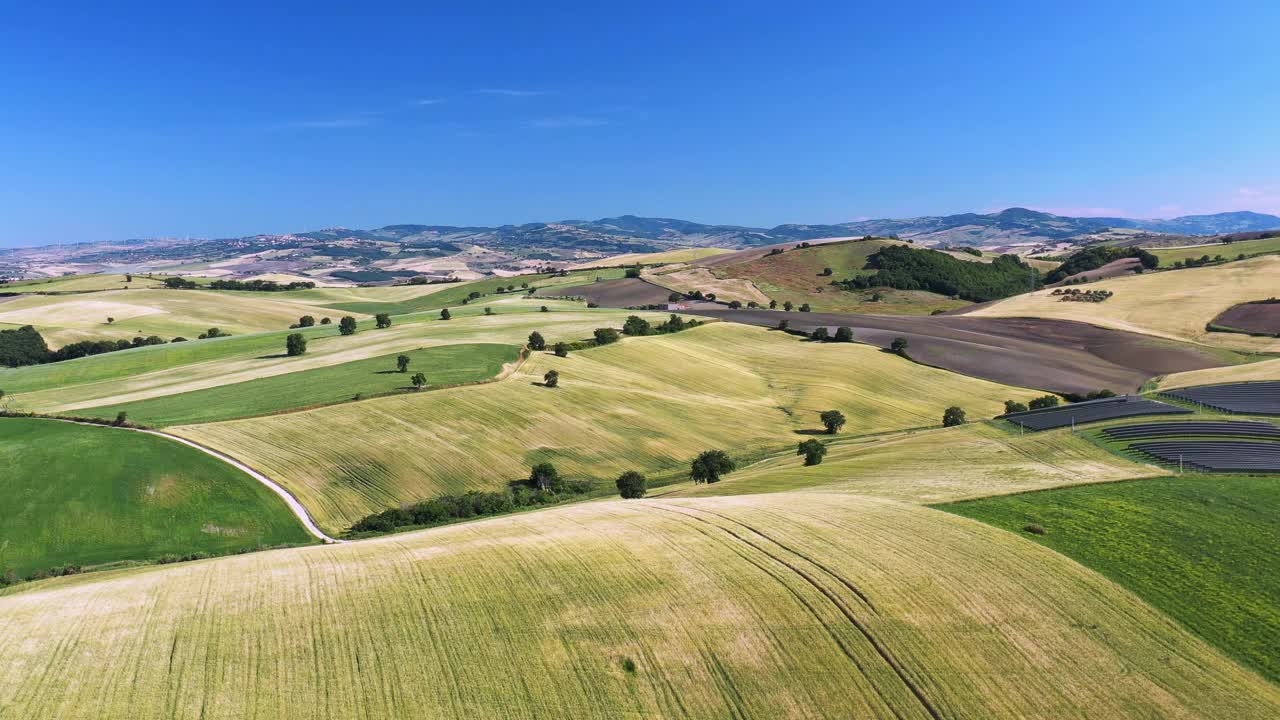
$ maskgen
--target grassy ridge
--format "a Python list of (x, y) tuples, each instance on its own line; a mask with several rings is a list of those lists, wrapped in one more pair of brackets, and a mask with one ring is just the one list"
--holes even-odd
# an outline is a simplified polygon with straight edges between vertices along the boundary
[(282, 551), (95, 577), (60, 579), (0, 599), (0, 705), (23, 717), (427, 717), (711, 717), (904, 718), (1019, 718), (1270, 718), (1280, 711), (1280, 691), (1227, 660), (1112, 583), (1050, 551), (978, 523), (929, 509), (852, 496), (787, 493), (737, 498), (593, 503), (353, 544)]
[[(819, 427), (818, 412), (837, 407), (850, 418), (845, 433), (865, 433), (938, 424), (947, 405), (962, 404), (974, 418), (998, 414), (1005, 398), (1028, 399), (1034, 393), (919, 365), (864, 345), (807, 343), (788, 335), (735, 324), (717, 323), (669, 336), (635, 338), (561, 358), (536, 352), (517, 373), (499, 383), (373, 400), (286, 415), (172, 428), (174, 432), (241, 458), (292, 489), (322, 526), (338, 531), (360, 517), (404, 502), (473, 489), (490, 489), (527, 474), (529, 465), (549, 459), (570, 476), (610, 479), (628, 468), (656, 472), (681, 468), (703, 449), (720, 448), (746, 458), (793, 447), (803, 432)], [(536, 385), (550, 368), (560, 372), (560, 386), (552, 390)]]
[[(461, 344), (418, 349), (320, 368), (133, 402), (76, 410), (78, 416), (114, 418), (118, 412), (127, 412), (130, 421), (152, 426), (210, 422), (346, 401), (357, 395), (371, 396), (415, 389), (410, 383), (411, 375), (420, 371), (427, 377), (428, 387), (476, 382), (497, 376), (504, 363), (515, 362), (519, 350), (516, 346), (495, 344)], [(411, 358), (409, 372), (402, 374), (396, 371), (396, 359), (401, 353)]]
[[(893, 240), (873, 239), (831, 243), (796, 249), (717, 269), (727, 276), (751, 281), (762, 291), (780, 304), (789, 301), (799, 306), (808, 302), (815, 311), (887, 314), (927, 314), (935, 310), (950, 310), (970, 304), (930, 292), (897, 290), (889, 288), (852, 292), (831, 286), (830, 282), (871, 274), (875, 271), (864, 269), (870, 256), (887, 246), (904, 244)], [(831, 276), (822, 276), (825, 267), (834, 271)], [(875, 302), (870, 301), (874, 293), (882, 298)]]
[[(1280, 680), (1280, 509), (1280, 484), (1275, 477), (1189, 475), (1088, 487), (1068, 488), (940, 506), (944, 509), (1025, 535), (1094, 569), (1130, 589), (1201, 636), (1275, 681)], [(1020, 531), (1030, 522), (1043, 526), (1048, 534), (1037, 537)]]
[(530, 287), (542, 289), (560, 286), (570, 286), (590, 281), (598, 277), (602, 279), (616, 279), (624, 276), (625, 271), (619, 268), (572, 272), (565, 276), (545, 274), (533, 274), (501, 278), (491, 278), (463, 283), (441, 285), (439, 290), (397, 302), (389, 302), (376, 300), (335, 303), (325, 306), (335, 310), (368, 314), (385, 313), (400, 315), (427, 311), (459, 305), (473, 292), (479, 292), (485, 295), (494, 294), (499, 287), (504, 288), (514, 285), (519, 293), (522, 283), (529, 283)]
[(1242, 241), (1226, 244), (1218, 244), (1195, 247), (1182, 247), (1148, 248), (1148, 250), (1160, 258), (1161, 266), (1168, 266), (1177, 261), (1200, 258), (1207, 254), (1210, 258), (1220, 255), (1232, 260), (1241, 254), (1249, 256), (1280, 253), (1280, 237)]
[(278, 497), (243, 473), (214, 458), (176, 442), (140, 433), (44, 420), (0, 418), (0, 492), (5, 508), (0, 517), (0, 572), (12, 567), (19, 575), (64, 564), (90, 565), (125, 560), (142, 560), (197, 551), (216, 553), (267, 545), (308, 542), (310, 537)]

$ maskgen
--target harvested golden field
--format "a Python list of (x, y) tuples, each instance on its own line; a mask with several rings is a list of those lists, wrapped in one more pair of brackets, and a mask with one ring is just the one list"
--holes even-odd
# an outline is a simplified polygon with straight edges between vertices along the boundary
[(22, 718), (136, 717), (275, 718), (353, 717), (578, 718), (654, 717), (959, 718), (1275, 718), (1280, 711), (1280, 690), (1232, 662), (1110, 581), (1037, 544), (974, 521), (918, 506), (846, 495), (783, 493), (733, 498), (591, 503), (357, 543), (270, 552), (180, 565), (47, 581), (0, 597), (0, 708)]
[(858, 438), (832, 443), (821, 465), (805, 467), (802, 457), (787, 453), (750, 465), (712, 485), (683, 484), (669, 491), (670, 496), (723, 495), (817, 489), (823, 492), (861, 494), (919, 503), (936, 503), (1030, 491), (1082, 483), (1097, 483), (1167, 474), (1155, 466), (1135, 463), (1109, 452), (1065, 429), (1020, 435), (985, 423), (972, 423), (962, 427), (916, 431), (891, 436)]
[(1062, 302), (1045, 290), (1006, 299), (969, 313), (974, 316), (1039, 317), (1076, 320), (1113, 328), (1246, 350), (1280, 353), (1280, 339), (1256, 337), (1235, 333), (1207, 332), (1206, 325), (1225, 310), (1239, 303), (1275, 296), (1280, 285), (1280, 256), (1269, 255), (1210, 267), (1148, 273), (1099, 281), (1088, 285), (1089, 290), (1110, 290), (1116, 294), (1102, 303)]
[(1209, 384), (1272, 380), (1280, 380), (1280, 358), (1227, 367), (1176, 373), (1160, 378), (1157, 382), (1157, 388), (1162, 390), (1175, 388)]
[(272, 293), (257, 293), (191, 290), (139, 289), (52, 296), (26, 296), (0, 305), (0, 323), (35, 326), (53, 348), (81, 340), (157, 335), (167, 340), (179, 335), (192, 340), (212, 326), (235, 335), (287, 328), (301, 316), (331, 314), (335, 320), (343, 313), (319, 313), (315, 307), (281, 298)]
[(733, 251), (726, 248), (688, 248), (650, 253), (629, 253), (602, 258), (574, 266), (575, 269), (584, 269), (621, 266), (635, 264), (654, 265), (680, 263), (687, 263), (706, 258), (729, 253)]
[[(849, 418), (844, 433), (855, 434), (937, 425), (948, 405), (964, 405), (972, 418), (995, 416), (1009, 397), (1024, 400), (1040, 394), (922, 366), (862, 344), (812, 344), (784, 334), (735, 324), (717, 323), (673, 335), (635, 338), (561, 358), (537, 352), (511, 377), (487, 385), (384, 398), (285, 415), (171, 428), (172, 432), (223, 451), (257, 468), (290, 489), (322, 526), (336, 532), (368, 513), (448, 492), (494, 488), (526, 475), (531, 464), (550, 459), (569, 477), (612, 478), (626, 469), (655, 471), (681, 468), (702, 450), (722, 449), (741, 457), (792, 447), (804, 431), (820, 428), (818, 412), (838, 408)], [(536, 385), (550, 368), (560, 372), (559, 388), (549, 389)]]
[(717, 301), (726, 302), (737, 300), (745, 304), (753, 301), (766, 306), (770, 298), (762, 292), (749, 280), (738, 278), (720, 278), (706, 268), (694, 267), (677, 270), (673, 272), (646, 272), (641, 275), (645, 280), (669, 289), (686, 294), (699, 291), (705, 294), (714, 294)]

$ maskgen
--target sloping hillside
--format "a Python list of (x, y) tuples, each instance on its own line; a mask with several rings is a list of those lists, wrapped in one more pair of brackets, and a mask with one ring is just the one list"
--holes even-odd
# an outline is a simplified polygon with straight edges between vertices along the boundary
[(1117, 586), (1075, 563), (1013, 534), (931, 509), (856, 496), (785, 493), (737, 498), (593, 503), (353, 544), (283, 551), (35, 585), (0, 600), (0, 706), (25, 718), (133, 717), (276, 718), (347, 717), (586, 718), (647, 717), (978, 718), (1274, 718), (1280, 711), (1280, 690), (1228, 660)]

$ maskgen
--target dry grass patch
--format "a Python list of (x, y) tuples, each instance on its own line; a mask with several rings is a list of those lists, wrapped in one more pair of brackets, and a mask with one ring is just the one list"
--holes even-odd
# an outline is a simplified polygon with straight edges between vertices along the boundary
[(20, 717), (341, 717), (592, 718), (641, 717), (976, 718), (1274, 718), (1280, 711), (1280, 690), (1228, 660), (1108, 580), (1043, 547), (979, 523), (926, 508), (852, 496), (786, 493), (736, 498), (595, 503), (353, 544), (271, 552), (163, 568), (57, 580), (0, 599), (0, 706)]

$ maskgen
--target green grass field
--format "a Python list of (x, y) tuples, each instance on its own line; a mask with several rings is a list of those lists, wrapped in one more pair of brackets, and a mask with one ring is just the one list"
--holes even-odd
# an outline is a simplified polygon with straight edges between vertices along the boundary
[[(1086, 487), (1067, 488), (940, 506), (945, 510), (983, 521), (1035, 540), (1096, 570), (1129, 589), (1232, 656), (1252, 666), (1273, 681), (1280, 680), (1280, 516), (1280, 478), (1189, 474), (1181, 476)], [(1042, 526), (1048, 533), (1037, 537), (1021, 530), (1031, 522)]]
[[(497, 383), (371, 400), (296, 413), (210, 424), (176, 426), (170, 431), (238, 457), (285, 485), (304, 503), (321, 526), (337, 532), (370, 512), (448, 492), (493, 488), (527, 474), (529, 465), (548, 459), (570, 476), (609, 479), (630, 468), (656, 472), (682, 468), (703, 449), (723, 449), (745, 459), (787, 449), (819, 425), (818, 412), (838, 408), (850, 418), (844, 432), (851, 435), (940, 424), (945, 407), (962, 404), (974, 418), (995, 416), (1006, 398), (1028, 399), (1034, 393), (923, 366), (861, 344), (811, 344), (789, 335), (736, 324), (715, 323), (674, 335), (634, 338), (561, 358), (537, 352), (516, 373)], [(560, 372), (560, 386), (552, 390), (536, 385), (550, 368)]]
[[(887, 245), (903, 244), (895, 241), (875, 239), (831, 243), (796, 249), (789, 249), (778, 255), (771, 255), (752, 261), (716, 268), (717, 275), (750, 281), (766, 295), (780, 304), (789, 300), (797, 306), (807, 303), (816, 311), (885, 314), (928, 314), (933, 311), (956, 309), (970, 304), (930, 292), (887, 289), (851, 292), (831, 286), (830, 282), (873, 273), (864, 268), (870, 256)], [(822, 276), (824, 269), (829, 267), (834, 271), (831, 276)], [(878, 292), (880, 300), (874, 302), (870, 299)]]
[[(621, 268), (607, 268), (571, 272), (565, 277), (543, 274), (534, 274), (503, 278), (491, 278), (463, 283), (421, 286), (433, 290), (428, 293), (397, 301), (387, 301), (382, 299), (364, 300), (326, 304), (328, 308), (339, 311), (369, 314), (384, 313), (399, 315), (428, 311), (460, 305), (473, 291), (491, 296), (485, 300), (491, 300), (499, 287), (504, 288), (514, 285), (518, 294), (522, 294), (521, 285), (526, 282), (543, 294), (552, 294), (543, 289), (581, 284), (597, 278), (606, 279), (616, 279), (624, 276), (625, 270)], [(313, 294), (317, 291), (300, 291)], [(371, 288), (368, 290), (382, 290), (382, 288)]]
[(196, 552), (221, 553), (267, 545), (309, 542), (310, 537), (276, 495), (243, 473), (199, 451), (159, 437), (110, 428), (89, 427), (48, 420), (0, 418), (0, 497), (5, 498), (0, 516), (0, 573), (10, 568), (20, 575), (65, 564), (92, 565), (125, 560), (150, 560), (164, 555)]
[(1280, 253), (1280, 237), (1235, 242), (1228, 244), (1218, 244), (1193, 247), (1181, 247), (1149, 248), (1150, 252), (1158, 256), (1162, 267), (1171, 265), (1175, 262), (1202, 258), (1205, 254), (1212, 258), (1218, 255), (1233, 260), (1241, 254), (1251, 257), (1256, 255)]
[[(412, 375), (421, 371), (427, 378), (429, 387), (477, 382), (492, 378), (502, 370), (503, 365), (517, 361), (519, 348), (512, 345), (490, 344), (457, 344), (418, 349), (330, 366), (127, 403), (77, 410), (76, 414), (89, 417), (114, 418), (118, 412), (126, 412), (131, 422), (152, 426), (212, 422), (348, 401), (359, 395), (370, 397), (390, 393), (415, 391), (409, 380)], [(396, 371), (396, 359), (401, 353), (411, 358), (410, 368), (404, 375)]]
[(627, 717), (982, 718), (1274, 718), (1280, 711), (1280, 690), (1232, 662), (1113, 583), (1043, 547), (976, 522), (922, 507), (852, 496), (779, 493), (735, 498), (589, 503), (346, 545), (306, 548), (23, 585), (0, 598), (0, 707), (21, 718), (137, 717), (276, 718), (328, 717), (607, 718)]

